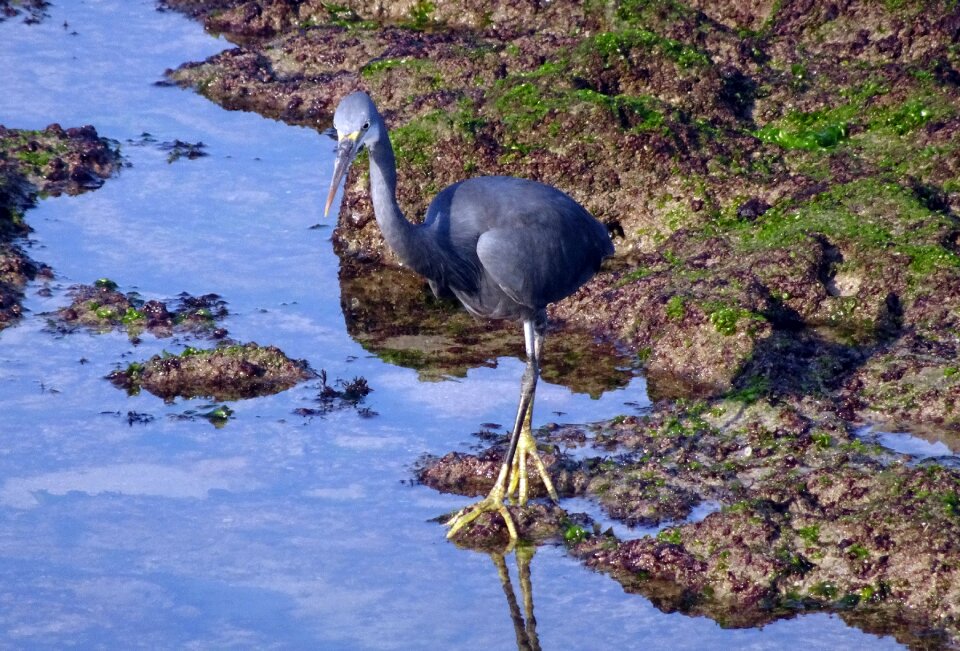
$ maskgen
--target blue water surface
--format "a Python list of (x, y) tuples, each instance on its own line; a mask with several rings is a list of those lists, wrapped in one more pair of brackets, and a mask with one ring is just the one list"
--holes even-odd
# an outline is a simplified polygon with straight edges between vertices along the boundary
[[(423, 454), (467, 448), (481, 423), (510, 421), (523, 364), (512, 358), (448, 381), (420, 383), (415, 371), (385, 364), (351, 340), (344, 325), (329, 226), (317, 229), (331, 166), (331, 142), (316, 130), (293, 127), (251, 114), (226, 111), (190, 91), (156, 85), (166, 69), (231, 47), (177, 13), (161, 12), (148, 0), (63, 0), (36, 26), (15, 19), (0, 23), (0, 123), (15, 128), (93, 124), (103, 136), (118, 140), (129, 165), (97, 191), (75, 197), (46, 198), (26, 216), (34, 231), (25, 246), (32, 257), (53, 267), (52, 296), (39, 295), (40, 281), (27, 287), (26, 318), (0, 333), (0, 646), (12, 648), (109, 648), (510, 649), (518, 644), (504, 592), (490, 557), (449, 545), (434, 518), (467, 502), (411, 483), (411, 465)], [(145, 336), (135, 346), (125, 334), (51, 331), (43, 314), (69, 303), (68, 287), (105, 277), (150, 299), (217, 292), (232, 312), (224, 324), (234, 339), (274, 345), (339, 379), (363, 375), (374, 389), (366, 404), (380, 415), (369, 419), (349, 409), (309, 419), (293, 410), (314, 405), (318, 382), (308, 382), (276, 396), (233, 402), (234, 416), (223, 429), (190, 415), (213, 407), (208, 400), (163, 401), (147, 393), (130, 397), (102, 378), (116, 368), (196, 341)], [(776, 649), (803, 644), (806, 649), (896, 648), (894, 640), (862, 633), (833, 615), (813, 614), (747, 630), (724, 630), (710, 619), (665, 613), (566, 556), (562, 548), (544, 547), (532, 559), (532, 584), (538, 635), (542, 649)], [(538, 391), (538, 422), (560, 410), (569, 422), (599, 421), (647, 404), (642, 377), (596, 400), (547, 383)], [(172, 162), (144, 133), (159, 141), (204, 142), (209, 157)]]

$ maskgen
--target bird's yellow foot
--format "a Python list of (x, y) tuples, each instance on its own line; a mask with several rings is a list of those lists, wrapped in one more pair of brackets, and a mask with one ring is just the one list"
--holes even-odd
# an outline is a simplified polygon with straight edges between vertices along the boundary
[(529, 430), (525, 427), (520, 436), (512, 464), (508, 467), (505, 462), (501, 467), (499, 475), (494, 487), (486, 498), (475, 504), (464, 508), (445, 523), (451, 528), (447, 533), (447, 539), (452, 538), (461, 530), (485, 513), (495, 512), (501, 515), (508, 530), (512, 542), (518, 539), (515, 523), (504, 503), (504, 497), (516, 495), (516, 503), (521, 506), (527, 505), (529, 484), (528, 485), (527, 458), (532, 459), (540, 477), (550, 497), (555, 503), (559, 502), (558, 495), (543, 462), (536, 449), (536, 442)]
[(476, 504), (466, 507), (453, 516), (446, 524), (450, 527), (446, 537), (451, 539), (462, 529), (471, 523), (484, 513), (496, 512), (503, 518), (509, 534), (511, 544), (518, 539), (517, 531), (511, 515), (503, 502), (503, 482), (498, 482), (488, 496)]
[(536, 442), (529, 429), (525, 428), (521, 431), (510, 472), (510, 481), (506, 493), (508, 497), (516, 494), (517, 502), (520, 506), (524, 506), (528, 500), (528, 482), (527, 461), (528, 457), (532, 459), (543, 484), (554, 503), (559, 503), (558, 495), (542, 460), (537, 451)]

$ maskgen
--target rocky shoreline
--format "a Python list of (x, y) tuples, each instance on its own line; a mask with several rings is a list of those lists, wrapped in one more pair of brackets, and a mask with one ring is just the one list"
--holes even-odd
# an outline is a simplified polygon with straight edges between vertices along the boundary
[[(956, 372), (960, 271), (960, 156), (956, 143), (960, 119), (956, 43), (960, 20), (944, 3), (909, 3), (893, 11), (880, 2), (755, 4), (748, 12), (738, 3), (623, 3), (576, 6), (487, 2), (466, 10), (456, 4), (275, 2), (165, 3), (191, 12), (239, 45), (203, 62), (186, 64), (168, 76), (229, 108), (251, 110), (292, 123), (328, 129), (335, 100), (354, 88), (368, 89), (386, 111), (401, 169), (399, 200), (408, 215), (421, 215), (435, 191), (466, 176), (507, 173), (551, 182), (581, 201), (616, 234), (617, 258), (590, 286), (552, 311), (555, 319), (630, 345), (644, 363), (654, 396), (716, 396), (750, 388), (771, 397), (815, 392), (859, 419), (960, 429), (960, 376)], [(380, 263), (390, 264), (363, 188), (365, 171), (359, 164), (348, 182), (333, 242), (353, 274), (368, 274)]]

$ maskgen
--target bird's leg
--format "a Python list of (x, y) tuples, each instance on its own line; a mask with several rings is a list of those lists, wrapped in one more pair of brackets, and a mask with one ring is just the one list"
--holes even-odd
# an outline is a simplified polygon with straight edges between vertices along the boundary
[(503, 517), (512, 542), (518, 538), (515, 525), (503, 501), (507, 494), (508, 482), (513, 483), (510, 476), (524, 424), (528, 414), (536, 381), (537, 369), (535, 359), (530, 356), (522, 381), (520, 402), (506, 457), (501, 465), (497, 480), (487, 497), (476, 504), (463, 509), (446, 522), (450, 529), (447, 533), (447, 539), (452, 538), (456, 533), (483, 513), (496, 511)]
[(504, 464), (501, 469), (497, 480), (493, 488), (486, 498), (475, 504), (462, 509), (445, 523), (451, 528), (445, 536), (449, 539), (453, 538), (457, 532), (486, 512), (496, 512), (500, 514), (504, 521), (507, 528), (511, 542), (510, 547), (519, 538), (512, 517), (503, 502), (507, 479), (508, 467)]
[(526, 504), (528, 497), (527, 457), (531, 458), (550, 497), (555, 503), (559, 503), (559, 498), (543, 462), (537, 452), (536, 443), (531, 430), (533, 406), (545, 335), (546, 317), (541, 313), (535, 321), (524, 321), (525, 340), (528, 358), (528, 373), (530, 369), (532, 359), (533, 375), (529, 403), (516, 444), (517, 450), (512, 460), (509, 485), (506, 494), (509, 497), (516, 494), (518, 504), (522, 506)]
[(517, 503), (522, 506), (526, 504), (528, 498), (527, 457), (531, 457), (552, 500), (556, 503), (559, 498), (536, 448), (536, 443), (531, 431), (533, 399), (539, 374), (539, 365), (546, 325), (546, 314), (542, 312), (533, 320), (524, 321), (525, 344), (528, 358), (526, 368), (521, 383), (520, 401), (506, 456), (502, 464), (495, 484), (488, 496), (476, 504), (460, 511), (446, 523), (450, 528), (446, 538), (451, 538), (461, 529), (485, 512), (496, 511), (503, 517), (512, 542), (518, 538), (516, 528), (503, 500), (517, 491)]

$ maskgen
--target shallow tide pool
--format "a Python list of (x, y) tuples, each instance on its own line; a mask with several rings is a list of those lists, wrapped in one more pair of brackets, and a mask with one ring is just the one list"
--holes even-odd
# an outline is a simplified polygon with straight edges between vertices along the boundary
[[(444, 381), (421, 382), (415, 371), (381, 362), (348, 336), (340, 306), (337, 259), (330, 246), (331, 221), (318, 228), (332, 161), (332, 143), (318, 132), (222, 109), (191, 92), (157, 85), (165, 69), (230, 48), (178, 14), (158, 11), (150, 0), (73, 0), (55, 3), (43, 23), (0, 22), (0, 124), (14, 128), (94, 125), (102, 136), (117, 140), (129, 165), (100, 189), (80, 196), (43, 199), (26, 217), (34, 231), (25, 247), (34, 259), (52, 266), (55, 280), (29, 285), (23, 322), (0, 333), (0, 646), (12, 648), (144, 648), (510, 649), (519, 643), (494, 559), (450, 545), (434, 518), (469, 501), (411, 484), (411, 467), (422, 454), (469, 449), (481, 424), (511, 420), (523, 364), (513, 357)], [(214, 406), (204, 399), (167, 403), (147, 393), (130, 397), (103, 378), (114, 369), (163, 351), (178, 352), (196, 340), (145, 336), (134, 345), (125, 334), (56, 333), (43, 314), (69, 304), (68, 287), (103, 277), (148, 299), (214, 292), (226, 299), (231, 314), (223, 324), (234, 339), (275, 346), (336, 378), (365, 377), (374, 391), (364, 404), (379, 415), (368, 418), (349, 408), (311, 419), (293, 411), (314, 404), (319, 382), (309, 381), (276, 396), (232, 402), (233, 416), (222, 429), (195, 415)], [(802, 644), (806, 649), (895, 648), (897, 643), (850, 628), (836, 615), (814, 614), (777, 622), (760, 629), (728, 630), (705, 618), (665, 613), (566, 556), (561, 547), (543, 547), (530, 562), (537, 638), (542, 649), (776, 649)], [(595, 399), (546, 382), (538, 389), (536, 421), (590, 422), (648, 406), (641, 376)], [(171, 162), (156, 144), (177, 139), (206, 144), (207, 157)], [(515, 557), (505, 559), (522, 605)]]

